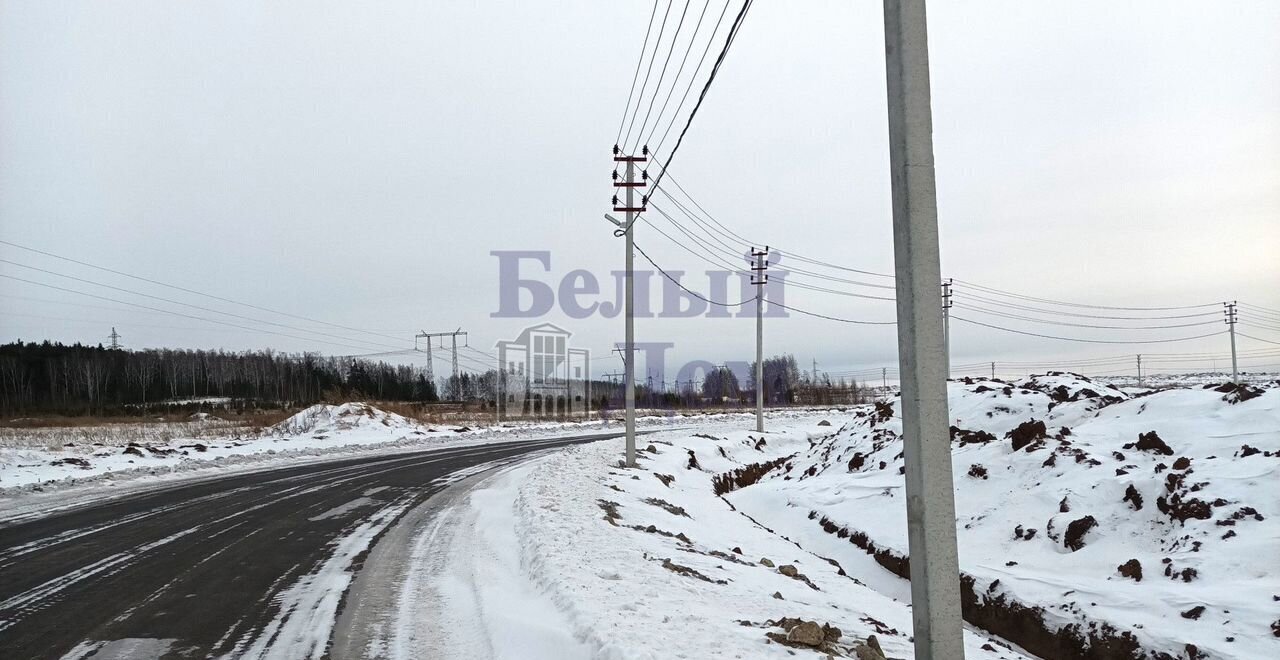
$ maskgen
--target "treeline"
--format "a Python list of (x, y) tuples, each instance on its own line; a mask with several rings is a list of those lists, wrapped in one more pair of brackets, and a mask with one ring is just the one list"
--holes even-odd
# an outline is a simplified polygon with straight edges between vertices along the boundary
[(308, 405), (326, 399), (371, 399), (428, 402), (438, 400), (436, 389), (421, 368), (358, 359), (327, 357), (309, 353), (289, 354), (270, 351), (229, 352), (218, 350), (116, 350), (78, 344), (18, 342), (0, 345), (0, 414), (6, 416), (39, 414), (130, 414), (157, 402), (214, 397), (231, 399), (241, 405), (268, 407)]
[[(677, 381), (673, 383), (663, 383), (661, 388), (642, 383), (636, 385), (637, 406), (644, 408), (752, 407), (755, 403), (755, 363), (738, 363), (745, 368), (740, 372), (725, 366), (706, 372), (699, 381)], [(827, 374), (816, 376), (803, 374), (793, 356), (788, 354), (766, 358), (761, 366), (765, 406), (810, 405), (850, 405), (869, 402), (875, 398), (872, 390), (852, 380), (840, 379), (834, 380)], [(624, 404), (623, 384), (615, 382), (599, 382), (592, 385), (593, 405), (602, 409), (621, 408)]]

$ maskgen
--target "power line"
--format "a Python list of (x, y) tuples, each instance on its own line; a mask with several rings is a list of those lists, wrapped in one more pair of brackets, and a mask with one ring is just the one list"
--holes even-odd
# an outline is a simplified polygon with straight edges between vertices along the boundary
[[(694, 198), (681, 185), (674, 176), (666, 177), (703, 215), (707, 219), (724, 230), (728, 234), (740, 240), (745, 244), (775, 244), (768, 241), (752, 241), (738, 234), (716, 219)], [(893, 279), (893, 275), (871, 271), (851, 268), (811, 258), (793, 251), (789, 251), (784, 248), (777, 248), (784, 252), (788, 257), (805, 262), (848, 272)], [(670, 194), (665, 188), (661, 191), (670, 198)]]
[(896, 321), (872, 321), (858, 320), (836, 317), (809, 311), (791, 306), (775, 301), (769, 301), (769, 304), (778, 306), (787, 310), (818, 318), (833, 321), (853, 324), (866, 325), (896, 325)]
[(621, 140), (623, 128), (626, 122), (627, 116), (631, 109), (631, 103), (635, 90), (635, 86), (639, 76), (639, 71), (643, 63), (645, 54), (647, 47), (658, 4), (658, 0), (654, 0), (654, 2), (641, 51), (636, 65), (634, 74), (623, 115), (620, 121), (615, 142), (616, 144)]
[[(689, 289), (683, 285), (654, 262), (639, 246), (635, 244), (635, 249), (657, 270), (669, 280), (688, 293), (708, 303), (726, 307), (739, 306), (754, 301), (754, 296), (737, 303), (726, 303), (711, 300)], [(895, 325), (897, 321), (867, 321), (841, 318), (813, 312), (791, 306), (776, 301), (765, 299), (769, 305), (776, 305), (784, 309), (819, 318), (834, 321), (855, 324), (878, 325)]]
[[(675, 239), (644, 218), (645, 223), (650, 227), (666, 238), (695, 256), (718, 268), (722, 268), (734, 273), (745, 274), (745, 270), (734, 268), (731, 264), (718, 260), (724, 257), (718, 257), (714, 254), (708, 255), (697, 252), (683, 243)], [(888, 301), (893, 301), (893, 298), (881, 297), (836, 290), (812, 285), (792, 280), (788, 282), (791, 287), (850, 297)], [(670, 221), (673, 226), (702, 248), (710, 253), (715, 251), (702, 240), (671, 218), (664, 210), (651, 203), (654, 209)], [(784, 272), (790, 275), (790, 270)]]
[(1001, 317), (1060, 326), (1101, 329), (1136, 330), (1165, 329), (1214, 325), (1220, 322), (1216, 320), (1177, 324), (1146, 326), (1121, 326), (1075, 323), (1030, 317), (985, 308), (957, 302), (953, 305), (958, 308)]
[[(715, 25), (701, 55), (697, 65), (689, 79), (680, 101), (667, 124), (662, 137), (658, 143), (657, 152), (661, 151), (682, 109), (710, 51), (711, 47), (714, 43), (719, 30), (730, 4), (730, 0), (726, 0), (718, 17)], [(652, 142), (652, 133), (648, 140)]]
[(630, 142), (630, 138), (634, 125), (634, 121), (638, 113), (640, 101), (644, 98), (644, 93), (656, 59), (657, 52), (661, 44), (662, 35), (665, 31), (667, 21), (674, 0), (668, 0), (668, 6), (665, 11), (653, 52), (651, 56), (644, 80), (641, 86), (637, 104), (627, 128), (626, 135), (622, 143), (624, 145)]
[(403, 338), (378, 333), (293, 314), (238, 301), (202, 292), (156, 280), (116, 270), (4, 240), (0, 240), (0, 244), (5, 245), (105, 272), (207, 298), (309, 322), (316, 323), (349, 331), (392, 339), (403, 342)]
[(1194, 309), (1218, 306), (1222, 303), (1206, 303), (1194, 305), (1155, 307), (1129, 307), (1097, 305), (1069, 302), (1031, 296), (1005, 291), (963, 280), (957, 278), (955, 281), (979, 289), (1008, 297), (1054, 305), (1081, 308), (1129, 311), (1165, 311)]
[(211, 319), (148, 306), (89, 293), (30, 280), (0, 273), (0, 277), (57, 290), (76, 294), (107, 301), (136, 307), (176, 316), (233, 327), (257, 333), (271, 334), (300, 340), (341, 346), (363, 350), (367, 350), (367, 346), (356, 346), (294, 335), (274, 331), (248, 327), (215, 319)]
[(1187, 341), (1221, 335), (1224, 331), (1189, 337), (1152, 340), (1100, 340), (1064, 337), (1034, 333), (993, 325), (959, 317), (953, 315), (951, 318), (972, 324), (1013, 333), (1036, 337), (1067, 341), (1090, 343), (1119, 344), (1148, 344)]
[(1112, 320), (1171, 320), (1176, 319), (1218, 317), (1219, 313), (1215, 311), (1168, 315), (1140, 316), (1121, 316), (1093, 314), (1050, 309), (1005, 301), (964, 290), (963, 300), (972, 299), (986, 304), (1037, 313), (1045, 315)]
[(1271, 344), (1280, 345), (1280, 342), (1263, 339), (1247, 335), (1237, 332), (1238, 336), (1265, 343)]
[[(684, 216), (690, 220), (711, 238), (724, 247), (726, 251), (735, 257), (740, 256), (732, 247), (718, 237), (724, 237), (730, 240), (736, 240), (725, 232), (705, 223), (665, 189), (658, 190), (679, 209)], [(798, 274), (824, 280), (866, 287), (894, 290), (894, 285), (871, 283), (848, 279), (816, 272), (794, 266), (786, 266), (785, 271), (789, 274)], [(784, 250), (775, 247), (775, 249), (787, 256), (793, 256)], [(673, 224), (678, 224), (675, 220), (667, 216)], [(757, 243), (744, 243), (743, 246), (752, 245)]]
[[(644, 218), (646, 224), (664, 236), (715, 266), (726, 269), (732, 272), (744, 273), (745, 271), (715, 260), (724, 257), (717, 257), (715, 253), (727, 254), (737, 257), (731, 252), (719, 251), (694, 234), (673, 218), (660, 207), (650, 201), (650, 205), (687, 237), (713, 256), (709, 257), (694, 252), (682, 243), (674, 239)], [(893, 297), (876, 296), (836, 290), (796, 281), (794, 276), (789, 282), (792, 287), (851, 297), (894, 302)], [(836, 280), (869, 286), (880, 286), (835, 278)], [(793, 269), (784, 269), (784, 274), (789, 275), (793, 274)], [(673, 199), (677, 206), (680, 204)]]
[(387, 348), (397, 348), (367, 340), (351, 338), (320, 331), (313, 330), (246, 316), (162, 297), (131, 290), (28, 265), (22, 264), (0, 258), (0, 263), (8, 264), (87, 284), (164, 302), (240, 319), (284, 328), (296, 331), (366, 344), (373, 346)]
[(658, 187), (669, 168), (685, 137), (713, 82), (717, 75), (751, 5), (754, 0), (744, 0), (742, 7), (731, 26), (723, 47), (718, 56), (704, 85), (697, 101), (690, 113), (673, 149), (667, 156), (654, 183), (654, 190)]
[[(683, 26), (691, 0), (685, 0), (685, 4), (672, 37), (671, 46), (668, 50), (658, 81), (655, 85), (654, 92), (646, 111), (646, 115), (642, 123), (641, 128), (637, 136), (637, 144), (633, 146), (638, 146), (642, 143), (646, 125), (647, 125), (657, 98), (661, 91), (662, 84), (669, 66), (671, 58), (676, 49), (679, 36)], [(673, 82), (672, 92), (668, 94), (667, 101), (674, 92), (674, 84)], [(633, 153), (634, 148), (627, 153)], [(689, 45), (692, 46), (692, 39)], [(694, 35), (696, 38), (696, 31)]]
[(1270, 312), (1280, 317), (1280, 310), (1252, 304), (1248, 303), (1239, 303), (1246, 307), (1250, 307), (1258, 309), (1263, 311)]
[(638, 244), (633, 244), (634, 249), (647, 261), (666, 278), (680, 288), (689, 294), (705, 302), (719, 306), (726, 307), (734, 307), (741, 306), (750, 302), (754, 302), (755, 298), (751, 297), (735, 303), (729, 303), (712, 300), (686, 287), (659, 266), (642, 250)]

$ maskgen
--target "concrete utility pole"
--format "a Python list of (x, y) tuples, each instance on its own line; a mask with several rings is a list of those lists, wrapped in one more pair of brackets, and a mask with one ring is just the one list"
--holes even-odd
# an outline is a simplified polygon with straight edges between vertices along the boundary
[(751, 253), (753, 260), (752, 268), (753, 272), (752, 283), (757, 286), (756, 305), (756, 363), (755, 368), (756, 390), (756, 432), (764, 433), (764, 419), (763, 415), (764, 395), (763, 368), (763, 352), (762, 348), (763, 328), (764, 287), (767, 282), (768, 254), (768, 246), (762, 251), (758, 251), (752, 248)]
[(888, 391), (887, 382), (887, 367), (882, 367), (882, 385), (886, 392), (886, 396)]
[(1225, 320), (1229, 328), (1232, 368), (1232, 382), (1239, 383), (1237, 360), (1236, 341), (1235, 326), (1237, 321), (1236, 300), (1229, 303), (1223, 303), (1225, 308), (1224, 312)]
[(995, 373), (995, 363), (994, 361), (990, 363), (991, 371), (991, 379), (994, 380), (996, 376)]
[(920, 660), (958, 660), (964, 657), (953, 482), (950, 447), (944, 336), (938, 285), (941, 280), (934, 165), (925, 0), (884, 0), (884, 11), (899, 354), (915, 655)]
[(625, 237), (625, 269), (624, 292), (625, 318), (625, 401), (626, 405), (625, 426), (626, 447), (625, 452), (625, 466), (636, 467), (635, 429), (634, 291), (634, 225), (639, 214), (646, 210), (647, 196), (642, 196), (640, 206), (635, 205), (634, 189), (647, 185), (647, 171), (640, 182), (635, 178), (635, 164), (647, 162), (648, 148), (643, 146), (641, 156), (630, 156), (622, 154), (619, 146), (615, 145), (613, 150), (615, 163), (620, 162), (625, 163), (625, 179), (619, 183), (616, 170), (613, 175), (615, 188), (625, 188), (625, 206), (619, 207), (617, 195), (613, 197), (615, 212), (625, 212), (625, 224), (619, 223), (610, 216), (605, 216), (619, 226)]
[(947, 377), (948, 381), (951, 377), (950, 329), (949, 313), (952, 303), (952, 277), (942, 282), (943, 316), (944, 342), (944, 351)]

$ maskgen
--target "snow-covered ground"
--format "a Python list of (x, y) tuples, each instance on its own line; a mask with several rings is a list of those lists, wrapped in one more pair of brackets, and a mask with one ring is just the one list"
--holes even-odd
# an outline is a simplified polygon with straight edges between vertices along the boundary
[[(1138, 396), (1067, 373), (1012, 382), (977, 380), (950, 384), (961, 569), (971, 619), (1045, 657), (1280, 658), (1280, 487), (1280, 387), (1171, 389)], [(911, 657), (909, 587), (904, 579), (907, 550), (899, 404), (896, 400), (830, 419), (832, 426), (817, 426), (815, 419), (775, 422), (765, 436), (724, 426), (691, 432), (664, 432), (644, 437), (639, 469), (621, 469), (617, 442), (574, 447), (540, 460), (517, 491), (515, 524), (527, 573), (565, 613), (574, 633), (601, 657), (790, 657), (779, 621), (797, 618), (838, 627), (842, 636), (825, 652), (850, 654), (852, 646), (875, 634), (888, 657)], [(1018, 650), (973, 627), (965, 636), (969, 657), (1021, 657)]]
[[(900, 401), (892, 400), (842, 411), (773, 411), (765, 435), (750, 432), (754, 417), (740, 414), (646, 419), (638, 469), (620, 468), (620, 440), (579, 445), (493, 472), (475, 468), (444, 478), (456, 493), (422, 508), (373, 517), (336, 551), (325, 589), (300, 588), (290, 596), (317, 621), (279, 621), (302, 656), (319, 653), (324, 640), (305, 631), (343, 627), (344, 617), (379, 612), (365, 636), (343, 641), (385, 657), (418, 657), (467, 649), (478, 658), (788, 658), (816, 651), (838, 657), (912, 657), (901, 432)], [(1119, 388), (1070, 374), (1051, 374), (1008, 382), (977, 379), (950, 383), (953, 455), (968, 658), (1280, 658), (1280, 487), (1280, 384), (1241, 388), (1216, 384), (1158, 390)], [(0, 475), (13, 500), (53, 495), (80, 474), (102, 483), (147, 473), (173, 479), (360, 452), (396, 452), (617, 428), (617, 424), (548, 424), (478, 430), (428, 426), (360, 404), (314, 407), (256, 438), (142, 446), (59, 450), (31, 449), (24, 460), (5, 453)], [(367, 579), (395, 600), (346, 615), (335, 604), (342, 591)], [(372, 579), (383, 564), (401, 568), (395, 580)], [(255, 639), (246, 639), (241, 650), (269, 657)], [(64, 460), (83, 456), (89, 468)], [(360, 572), (353, 562), (371, 552)]]
[[(218, 435), (203, 422), (177, 422), (166, 432), (127, 430), (120, 442), (33, 443), (16, 443), (0, 448), (0, 509), (3, 498), (126, 480), (170, 480), (188, 478), (231, 467), (246, 469), (296, 463), (300, 460), (331, 458), (368, 451), (402, 451), (546, 437), (550, 435), (612, 431), (622, 427), (617, 420), (519, 422), (493, 426), (428, 425), (360, 402), (337, 405), (317, 404), (260, 433), (241, 433), (239, 427)], [(638, 418), (637, 423), (642, 430), (748, 418), (742, 412), (692, 415), (652, 414)], [(804, 415), (804, 411), (783, 411), (782, 415)]]
[(359, 656), (411, 660), (419, 658), (489, 658), (505, 660), (544, 658), (568, 660), (592, 658), (591, 649), (575, 636), (565, 614), (530, 577), (523, 564), (527, 558), (516, 534), (516, 500), (520, 486), (537, 467), (537, 463), (508, 468), (475, 484), (462, 487), (455, 501), (418, 525), (407, 562), (410, 567), (395, 587), (389, 619), (371, 634), (359, 650)]

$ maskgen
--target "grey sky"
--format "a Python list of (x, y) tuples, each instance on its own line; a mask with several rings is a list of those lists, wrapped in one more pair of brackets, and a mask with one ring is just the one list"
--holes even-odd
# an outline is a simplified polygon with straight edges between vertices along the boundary
[[(0, 2), (0, 238), (264, 307), (402, 336), (463, 326), (482, 348), (515, 335), (525, 321), (489, 318), (499, 296), (495, 250), (551, 250), (553, 282), (577, 267), (605, 276), (621, 264), (621, 245), (600, 216), (609, 209), (610, 152), (651, 7), (648, 2)], [(929, 9), (943, 274), (1031, 295), (1116, 305), (1181, 305), (1234, 298), (1280, 309), (1280, 2), (933, 2)], [(892, 271), (882, 25), (879, 2), (756, 2), (671, 171), (711, 214), (744, 236), (818, 258), (876, 271)], [(113, 324), (131, 345), (374, 352), (239, 331), (165, 315), (105, 310), (123, 306), (4, 279), (0, 281), (0, 338), (102, 341)], [(768, 324), (766, 352), (789, 352), (829, 367), (894, 363), (894, 332), (792, 317)], [(958, 326), (953, 337), (955, 362), (1227, 349), (1225, 339), (1142, 347), (1068, 344)], [(748, 359), (755, 334), (750, 320), (654, 319), (637, 323), (641, 339), (677, 343), (675, 361)], [(824, 314), (880, 320), (892, 318), (893, 305), (791, 289), (787, 301)], [(219, 305), (0, 246), (0, 258), (204, 305)], [(641, 225), (636, 240), (666, 268), (694, 272), (689, 286), (705, 288), (704, 264)], [(576, 332), (578, 343), (600, 351), (621, 337), (620, 319), (567, 320), (555, 313), (547, 318)], [(183, 309), (1, 264), (0, 273), (178, 310)], [(1008, 321), (1023, 329), (1092, 337), (1116, 336)]]

